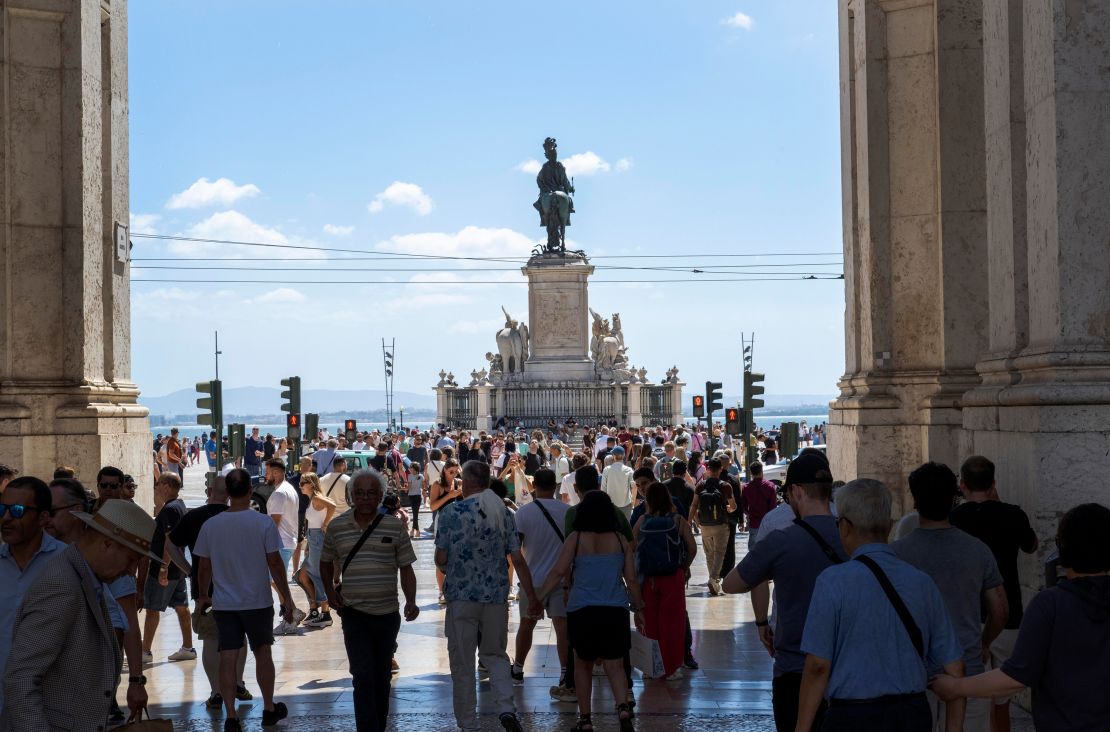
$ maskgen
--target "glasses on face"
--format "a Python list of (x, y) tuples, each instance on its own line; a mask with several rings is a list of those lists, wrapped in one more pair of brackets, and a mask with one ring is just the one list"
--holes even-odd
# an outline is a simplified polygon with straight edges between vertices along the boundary
[(117, 482), (99, 482), (97, 484), (98, 488), (103, 489), (118, 489), (122, 487), (121, 483)]
[(72, 503), (52, 508), (50, 512), (50, 516), (53, 517), (57, 515), (61, 512), (70, 510), (75, 508), (82, 507), (83, 504), (79, 503)]
[(40, 511), (36, 507), (19, 504), (0, 504), (0, 519), (7, 513), (10, 514), (13, 519), (21, 519), (27, 511)]

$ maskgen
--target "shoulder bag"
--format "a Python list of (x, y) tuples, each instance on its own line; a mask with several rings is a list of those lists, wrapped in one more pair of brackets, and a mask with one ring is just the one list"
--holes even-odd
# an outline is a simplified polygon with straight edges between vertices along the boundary
[(861, 562), (874, 574), (891, 604), (901, 620), (920, 659), (925, 661), (925, 653), (923, 636), (906, 605), (893, 586), (888, 577), (878, 564), (870, 557), (866, 555), (855, 556), (855, 561)]
[[(380, 523), (384, 515), (379, 513), (365, 530), (347, 555), (343, 563), (340, 573), (340, 580), (355, 556), (365, 543)], [(338, 593), (342, 588), (342, 581), (335, 586)]]
[(802, 519), (796, 517), (793, 522), (795, 525), (799, 526), (807, 532), (815, 541), (820, 547), (825, 556), (834, 564), (839, 564), (844, 562), (836, 552), (824, 539), (817, 530)]

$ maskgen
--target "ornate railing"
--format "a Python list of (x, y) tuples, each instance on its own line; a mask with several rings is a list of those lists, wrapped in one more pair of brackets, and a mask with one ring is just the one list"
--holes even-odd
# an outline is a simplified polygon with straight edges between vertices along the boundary
[(641, 391), (641, 411), (644, 424), (648, 426), (660, 426), (668, 424), (670, 419), (670, 401), (672, 390), (671, 385), (660, 385), (656, 386), (644, 386)]
[(469, 388), (460, 388), (449, 391), (447, 397), (448, 401), (447, 418), (448, 426), (467, 429), (475, 429), (477, 425), (477, 390)]
[(571, 417), (580, 424), (593, 424), (618, 418), (613, 387), (547, 387), (534, 389), (510, 387), (499, 389), (497, 403), (500, 412), (495, 417), (505, 416), (513, 423), (520, 421), (527, 427), (546, 427), (551, 419), (562, 422)]

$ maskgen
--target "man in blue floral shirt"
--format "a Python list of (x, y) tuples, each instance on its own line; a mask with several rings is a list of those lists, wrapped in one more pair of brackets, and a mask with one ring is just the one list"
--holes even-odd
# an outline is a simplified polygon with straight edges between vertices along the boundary
[(510, 732), (523, 732), (513, 701), (509, 659), (507, 653), (509, 580), (506, 556), (511, 559), (528, 600), (531, 615), (541, 615), (542, 607), (535, 595), (531, 574), (520, 549), (515, 520), (500, 498), (489, 489), (490, 467), (484, 463), (470, 460), (462, 468), (462, 500), (445, 506), (438, 512), (435, 562), (445, 573), (444, 595), (447, 601), (445, 629), (452, 675), (454, 712), (458, 726), (465, 732), (477, 732), (480, 728), (476, 711), (475, 674), (475, 650), (489, 673), (492, 693), (501, 725)]

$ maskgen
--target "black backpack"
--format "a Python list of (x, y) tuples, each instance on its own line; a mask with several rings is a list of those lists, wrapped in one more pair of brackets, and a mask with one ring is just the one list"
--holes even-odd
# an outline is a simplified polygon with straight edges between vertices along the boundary
[(639, 531), (639, 541), (637, 545), (637, 557), (640, 574), (646, 577), (659, 576), (670, 576), (682, 569), (685, 563), (685, 545), (674, 516), (661, 517), (648, 515), (644, 518)]
[(698, 495), (698, 523), (703, 526), (712, 526), (721, 525), (726, 522), (726, 508), (724, 496), (720, 490), (720, 479), (708, 479), (702, 485), (702, 490)]

